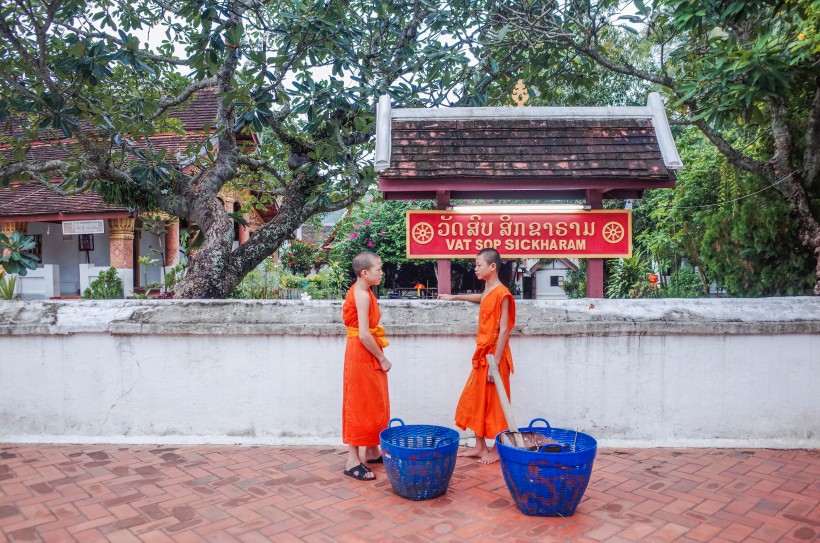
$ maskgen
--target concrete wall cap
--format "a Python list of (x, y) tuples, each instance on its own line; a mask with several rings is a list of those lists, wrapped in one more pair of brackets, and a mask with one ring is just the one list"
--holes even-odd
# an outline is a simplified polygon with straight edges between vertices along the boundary
[[(0, 302), (0, 335), (61, 335), (83, 333), (182, 335), (257, 335), (332, 336), (346, 333), (341, 322), (341, 301), (239, 300), (84, 300), (64, 301)], [(713, 335), (766, 333), (781, 334), (820, 334), (820, 298), (808, 297), (786, 298), (734, 299), (668, 299), (634, 300), (590, 299), (566, 300), (517, 300), (516, 335), (699, 334)], [(381, 300), (382, 320), (390, 335), (401, 336), (453, 335), (470, 336), (476, 333), (478, 306), (465, 302)]]

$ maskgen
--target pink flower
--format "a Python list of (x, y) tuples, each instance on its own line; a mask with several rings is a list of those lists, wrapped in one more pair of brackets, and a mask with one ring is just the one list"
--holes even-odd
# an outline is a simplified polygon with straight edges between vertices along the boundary
[(386, 235), (386, 231), (382, 231), (381, 234), (382, 237), (385, 237)]
[(371, 240), (369, 241), (368, 241), (367, 245), (368, 247), (372, 247), (374, 244), (372, 240)]
[(351, 233), (350, 235), (350, 239), (355, 239), (357, 238), (357, 234), (355, 233)]
[(370, 219), (366, 219), (365, 224), (364, 222), (365, 226), (369, 226), (371, 223)]

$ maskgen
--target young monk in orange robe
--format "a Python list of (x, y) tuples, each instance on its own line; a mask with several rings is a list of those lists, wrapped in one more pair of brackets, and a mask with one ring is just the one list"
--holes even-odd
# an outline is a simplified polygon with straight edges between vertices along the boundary
[(515, 320), (515, 305), (511, 293), (498, 279), (498, 271), (501, 265), (500, 255), (495, 249), (487, 248), (478, 253), (475, 263), (475, 272), (478, 279), (486, 281), (484, 292), (480, 294), (450, 295), (439, 295), (440, 300), (461, 300), (480, 303), (478, 331), (475, 351), (472, 358), (472, 370), (456, 407), (455, 422), (460, 429), (472, 429), (476, 435), (476, 446), (459, 452), (459, 456), (477, 457), (480, 463), (489, 464), (500, 460), (496, 447), (489, 448), (484, 438), (492, 439), (507, 426), (500, 400), (487, 364), (486, 355), (493, 354), (499, 366), (499, 370), (508, 398), (510, 394), (510, 374), (514, 371), (512, 358), (508, 342)]
[[(375, 297), (369, 287), (380, 284), (382, 277), (382, 261), (374, 252), (365, 251), (356, 255), (353, 260), (353, 269), (357, 279), (348, 291), (342, 310), (343, 321), (347, 329), (343, 384), (342, 430), (343, 441), (350, 447), (344, 474), (360, 480), (375, 480), (375, 475), (364, 462), (381, 462), (379, 432), (388, 427), (390, 410), (387, 374), (392, 365), (382, 351), (389, 343), (386, 338), (384, 329), (379, 323), (381, 314)], [(360, 455), (360, 446), (365, 448), (364, 454)]]

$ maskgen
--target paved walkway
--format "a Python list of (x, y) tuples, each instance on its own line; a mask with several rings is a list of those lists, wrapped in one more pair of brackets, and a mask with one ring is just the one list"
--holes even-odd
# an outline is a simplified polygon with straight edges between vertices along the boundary
[(510, 498), (498, 465), (485, 466), (460, 458), (446, 497), (414, 503), (393, 494), (381, 466), (374, 468), (379, 479), (376, 483), (359, 482), (341, 475), (346, 453), (340, 448), (309, 448), (196, 446), (52, 445), (0, 445), (0, 540), (14, 542), (127, 542), (132, 543), (187, 542), (357, 542), (368, 541), (437, 542), (490, 541), (503, 543), (532, 542), (693, 542), (716, 541), (758, 543), (818, 541), (820, 532), (820, 451), (796, 451), (720, 449), (600, 449), (589, 487), (575, 515), (569, 518), (540, 518), (521, 515)]

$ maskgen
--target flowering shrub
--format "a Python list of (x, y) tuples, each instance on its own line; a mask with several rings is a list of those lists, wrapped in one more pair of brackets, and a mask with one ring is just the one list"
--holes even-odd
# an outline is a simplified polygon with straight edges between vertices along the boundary
[(344, 219), (330, 256), (348, 269), (353, 256), (364, 249), (378, 253), (383, 262), (396, 264), (406, 262), (405, 211), (409, 209), (428, 209), (433, 206), (428, 202), (411, 202), (387, 201), (375, 202), (371, 200), (364, 203)]
[(299, 240), (293, 240), (288, 248), (284, 250), (280, 253), (280, 259), (282, 263), (287, 269), (296, 274), (303, 275), (307, 275), (313, 267), (317, 267), (323, 260), (324, 252), (311, 243)]

